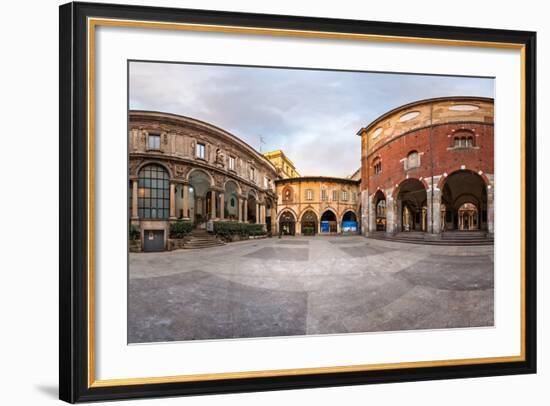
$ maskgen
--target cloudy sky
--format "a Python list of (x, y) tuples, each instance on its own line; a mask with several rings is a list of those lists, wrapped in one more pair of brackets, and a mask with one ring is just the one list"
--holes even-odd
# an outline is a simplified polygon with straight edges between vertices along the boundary
[[(256, 149), (264, 151), (282, 149), (293, 162), (302, 175), (325, 175), (345, 177), (353, 173), (360, 165), (360, 139), (356, 134), (359, 129), (387, 111), (404, 104), (421, 99), (444, 96), (479, 96), (494, 97), (494, 79), (358, 72), (347, 72), (180, 64), (168, 63), (130, 62), (130, 108), (168, 112), (196, 118), (213, 124), (239, 137)], [(260, 146), (260, 135), (263, 141)]]

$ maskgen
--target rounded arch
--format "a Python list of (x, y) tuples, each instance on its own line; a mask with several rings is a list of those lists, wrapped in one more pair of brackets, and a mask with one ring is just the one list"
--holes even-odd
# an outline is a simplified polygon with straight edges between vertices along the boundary
[(404, 185), (408, 183), (415, 182), (419, 182), (423, 187), (426, 191), (430, 189), (430, 187), (424, 178), (408, 177), (399, 182), (392, 192), (392, 197), (395, 201), (397, 198), (399, 194), (402, 190)]
[(253, 188), (249, 188), (247, 192), (246, 190), (246, 194), (248, 198), (252, 197), (256, 200), (259, 201), (259, 196), (257, 191)]
[(329, 207), (322, 211), (320, 218), (322, 219), (325, 218), (335, 219), (333, 220), (326, 220), (329, 221), (334, 221), (338, 218), (337, 214), (335, 210)]
[(240, 184), (236, 181), (232, 179), (228, 179), (224, 182), (223, 186), (224, 190), (228, 190), (228, 186), (233, 185), (234, 187), (234, 188), (238, 194), (241, 194), (241, 188)]
[(399, 184), (395, 191), (395, 196), (397, 216), (397, 230), (406, 232), (415, 231), (427, 231), (427, 185), (425, 181), (417, 178), (407, 178)]
[(174, 178), (173, 177), (172, 172), (170, 168), (165, 162), (158, 160), (148, 160), (143, 162), (138, 165), (137, 166), (135, 170), (135, 175), (138, 177), (140, 172), (145, 166), (150, 165), (157, 165), (163, 167), (167, 172), (170, 179)]
[(386, 231), (386, 222), (387, 224), (386, 210), (387, 206), (386, 197), (383, 191), (379, 189), (374, 195), (372, 199), (372, 210), (374, 214), (373, 218), (375, 230), (378, 231)]
[(291, 208), (290, 207), (286, 207), (280, 211), (277, 215), (277, 221), (279, 221), (281, 217), (281, 215), (285, 212), (289, 212), (293, 215), (297, 222), (299, 218), (299, 217), (295, 211)]
[(301, 231), (303, 235), (316, 235), (318, 228), (318, 217), (316, 212), (311, 208), (307, 208), (302, 211), (300, 218)]
[(204, 175), (208, 178), (210, 182), (210, 187), (215, 186), (215, 183), (213, 178), (211, 174), (203, 169), (199, 168), (192, 168), (188, 173), (186, 179), (189, 183), (190, 182), (193, 174), (195, 173), (199, 173)]
[(301, 221), (303, 217), (306, 212), (311, 211), (317, 216), (318, 216), (317, 212), (316, 211), (313, 207), (314, 206), (309, 205), (308, 206), (301, 210), (301, 211), (298, 216), (298, 220)]
[(491, 182), (487, 176), (483, 171), (474, 169), (469, 169), (458, 167), (454, 167), (448, 172), (444, 173), (439, 180), (437, 186), (438, 190), (442, 190), (449, 177), (459, 172), (469, 172), (480, 177), (482, 179), (486, 186), (490, 186)]
[[(445, 214), (442, 225), (444, 230), (449, 231), (478, 230), (489, 230), (489, 218), (488, 214), (489, 206), (489, 199), (488, 190), (490, 187), (487, 177), (480, 173), (473, 170), (461, 169), (451, 173), (442, 180), (440, 189), (441, 191), (441, 201), (445, 206)], [(465, 211), (460, 209), (466, 204), (470, 204), (476, 207), (476, 210), (471, 210)]]
[(338, 218), (337, 214), (335, 210), (329, 207), (325, 209), (322, 213), (320, 217), (320, 223), (321, 227), (320, 229), (321, 233), (334, 233), (338, 232)]
[(357, 221), (358, 216), (357, 215), (356, 211), (352, 209), (348, 209), (344, 210), (341, 217), (340, 216), (340, 221)]
[(295, 235), (296, 220), (297, 218), (292, 210), (288, 209), (284, 209), (280, 214), (278, 219), (279, 231), (279, 235)]

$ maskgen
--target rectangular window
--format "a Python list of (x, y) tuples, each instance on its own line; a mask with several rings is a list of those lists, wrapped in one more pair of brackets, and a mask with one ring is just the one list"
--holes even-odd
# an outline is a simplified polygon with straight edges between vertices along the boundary
[(342, 201), (347, 201), (348, 199), (348, 192), (346, 191), (342, 191)]
[(160, 135), (156, 134), (150, 134), (148, 137), (148, 149), (153, 150), (160, 150)]
[(332, 193), (332, 201), (337, 201), (338, 199), (338, 192), (335, 190), (333, 190)]
[(251, 181), (255, 181), (255, 169), (254, 167), (250, 167), (249, 174), (249, 178)]
[(374, 171), (376, 175), (380, 174), (382, 169), (381, 162), (378, 161), (374, 166)]
[(234, 171), (235, 169), (235, 157), (231, 156), (229, 156), (228, 165), (228, 169)]
[(205, 144), (199, 143), (197, 143), (196, 148), (196, 157), (201, 159), (205, 159)]
[(321, 200), (324, 201), (328, 200), (328, 196), (327, 191), (326, 189), (321, 189)]
[(306, 192), (306, 200), (313, 200), (313, 190), (309, 189), (307, 189)]
[(265, 189), (269, 189), (270, 185), (270, 179), (266, 177), (264, 177), (264, 187)]

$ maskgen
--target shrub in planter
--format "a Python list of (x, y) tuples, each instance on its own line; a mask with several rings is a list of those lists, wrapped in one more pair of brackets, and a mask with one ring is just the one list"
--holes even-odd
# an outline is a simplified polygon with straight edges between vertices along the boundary
[(302, 234), (305, 235), (313, 235), (314, 233), (314, 227), (302, 227)]
[(141, 239), (140, 238), (140, 228), (135, 225), (130, 225), (129, 232), (129, 239), (133, 241)]
[(250, 224), (246, 223), (230, 222), (218, 221), (214, 223), (214, 233), (221, 238), (227, 241), (233, 241), (238, 239), (237, 237), (244, 237), (260, 235), (266, 234), (261, 224)]
[(181, 239), (185, 237), (187, 235), (191, 233), (192, 229), (192, 224), (190, 221), (178, 220), (170, 224), (170, 238), (175, 239)]

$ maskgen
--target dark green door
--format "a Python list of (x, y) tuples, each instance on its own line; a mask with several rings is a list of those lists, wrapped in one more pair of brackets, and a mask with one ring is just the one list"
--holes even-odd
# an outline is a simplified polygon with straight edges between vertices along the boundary
[(149, 252), (160, 251), (164, 251), (164, 230), (144, 230), (144, 251)]

